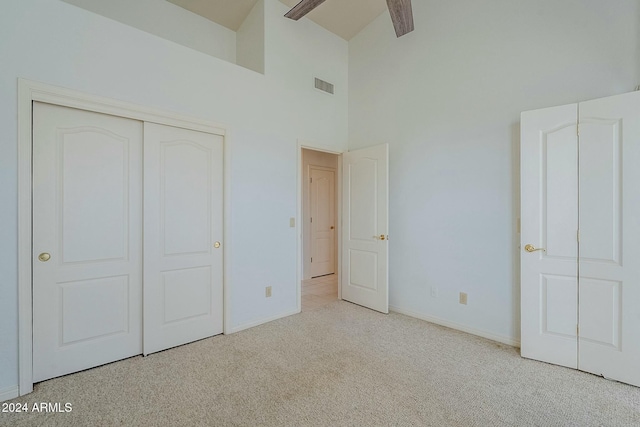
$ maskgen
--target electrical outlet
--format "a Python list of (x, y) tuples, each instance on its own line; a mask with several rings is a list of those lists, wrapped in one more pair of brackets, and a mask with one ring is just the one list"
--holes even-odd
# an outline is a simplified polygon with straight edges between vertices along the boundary
[(265, 289), (265, 295), (268, 299), (269, 298), (272, 296), (272, 286), (267, 286)]
[(434, 298), (438, 298), (439, 294), (439, 291), (437, 287), (433, 286), (432, 285), (430, 292), (431, 297)]
[(468, 297), (467, 293), (461, 292), (460, 291), (459, 299), (459, 303), (465, 305), (467, 305), (467, 301)]

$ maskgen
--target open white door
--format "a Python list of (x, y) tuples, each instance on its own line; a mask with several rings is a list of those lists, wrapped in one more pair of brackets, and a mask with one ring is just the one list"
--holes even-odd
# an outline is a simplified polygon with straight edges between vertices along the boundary
[(640, 386), (640, 220), (640, 92), (580, 103), (580, 209), (579, 320), (579, 369), (609, 378)]
[(144, 183), (144, 209), (145, 213), (144, 232), (144, 355), (222, 333), (223, 329), (223, 261), (221, 244), (223, 233), (223, 140), (220, 136), (145, 122)]
[(343, 155), (343, 206), (342, 299), (388, 314), (388, 188), (389, 184), (388, 171), (388, 143), (377, 146), (351, 151)]
[(577, 104), (522, 113), (521, 145), (521, 356), (577, 369), (577, 330), (578, 290), (577, 286), (578, 172)]

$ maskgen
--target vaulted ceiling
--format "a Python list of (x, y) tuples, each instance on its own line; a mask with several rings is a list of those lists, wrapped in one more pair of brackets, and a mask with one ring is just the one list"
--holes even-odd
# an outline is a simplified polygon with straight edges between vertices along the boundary
[[(327, 0), (305, 16), (314, 22), (346, 40), (349, 40), (375, 19), (383, 12), (387, 12), (387, 5), (385, 0)], [(299, 0), (279, 0), (283, 3), (290, 7), (295, 6)]]
[(172, 3), (226, 27), (234, 31), (237, 31), (258, 0), (166, 0)]
[[(387, 9), (386, 0), (327, 0), (307, 15), (304, 19), (310, 19), (330, 31), (348, 41)], [(232, 30), (237, 31), (240, 26), (257, 1), (258, 0), (167, 0), (190, 11), (200, 15)], [(299, 0), (279, 0), (290, 7), (295, 6)]]

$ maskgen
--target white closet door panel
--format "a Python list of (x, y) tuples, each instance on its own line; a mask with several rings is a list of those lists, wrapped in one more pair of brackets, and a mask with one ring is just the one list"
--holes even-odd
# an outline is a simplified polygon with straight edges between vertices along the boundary
[[(539, 134), (538, 146), (540, 158), (535, 159), (540, 161), (540, 175), (541, 181), (539, 207), (541, 214), (539, 228), (541, 235), (541, 246), (546, 249), (543, 254), (546, 260), (569, 261), (574, 265), (577, 257), (577, 223), (578, 195), (577, 191), (578, 181), (578, 148), (575, 121), (571, 121), (566, 124), (554, 129), (547, 129)], [(571, 119), (575, 120), (575, 110), (571, 110)]]
[[(578, 309), (577, 278), (578, 181), (577, 104), (522, 113), (521, 131), (521, 269), (521, 355), (525, 357), (575, 368), (577, 367), (577, 313)], [(525, 251), (525, 245), (531, 245), (540, 250), (532, 252)]]
[(144, 206), (145, 212), (144, 235), (145, 252), (144, 259), (144, 353), (147, 354), (221, 333), (223, 329), (222, 247), (217, 247), (216, 242), (222, 242), (223, 182), (223, 140), (220, 136), (145, 122), (144, 185)]
[[(142, 123), (112, 116), (34, 102), (33, 111), (33, 333), (33, 373), (35, 382), (99, 365), (141, 353), (142, 241)], [(50, 260), (42, 261), (38, 258), (43, 252), (50, 255)]]
[(622, 240), (622, 147), (621, 122), (616, 119), (603, 119), (581, 118), (580, 131), (580, 219), (581, 232), (580, 260), (619, 266)]
[(640, 241), (640, 223), (638, 219), (640, 212), (640, 175), (638, 166), (640, 162), (640, 92), (580, 103), (580, 275), (579, 280), (580, 316), (579, 368), (609, 378), (640, 386), (640, 370), (637, 365), (640, 358)]

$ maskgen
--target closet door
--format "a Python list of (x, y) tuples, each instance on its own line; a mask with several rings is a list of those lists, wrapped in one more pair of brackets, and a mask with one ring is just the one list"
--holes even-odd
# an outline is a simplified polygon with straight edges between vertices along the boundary
[(33, 111), (33, 379), (35, 383), (142, 353), (141, 323), (142, 318), (142, 123), (128, 119), (34, 102)]
[(223, 233), (223, 140), (220, 136), (145, 122), (144, 183), (144, 355), (221, 333), (223, 329), (223, 262), (221, 245)]
[(640, 386), (640, 269), (640, 92), (580, 103), (580, 174), (579, 311), (579, 369), (609, 378)]
[(335, 207), (335, 171), (311, 166), (309, 170), (310, 180), (310, 200), (309, 200), (311, 215), (311, 277), (333, 274), (335, 270), (335, 254), (336, 250), (335, 241), (335, 218), (336, 214)]
[(521, 327), (521, 356), (577, 369), (577, 327), (578, 287), (577, 283), (578, 167), (577, 104), (522, 113), (521, 126)]

